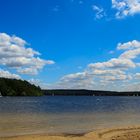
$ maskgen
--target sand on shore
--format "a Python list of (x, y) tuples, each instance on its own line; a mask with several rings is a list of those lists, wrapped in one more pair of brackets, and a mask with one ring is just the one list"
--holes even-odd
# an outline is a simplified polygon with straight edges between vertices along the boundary
[(134, 126), (133, 127), (119, 128), (115, 128), (109, 129), (99, 130), (85, 134), (68, 134), (52, 135), (43, 134), (31, 135), (18, 136), (8, 137), (0, 137), (0, 140), (140, 140), (140, 127)]

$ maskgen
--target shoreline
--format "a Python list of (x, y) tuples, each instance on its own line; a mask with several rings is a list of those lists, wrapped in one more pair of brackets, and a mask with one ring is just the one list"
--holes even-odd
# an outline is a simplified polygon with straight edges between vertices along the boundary
[(140, 138), (140, 126), (131, 126), (127, 127), (123, 127), (115, 128), (103, 129), (90, 132), (86, 133), (76, 134), (44, 134), (32, 134), (16, 136), (6, 137), (0, 137), (0, 140), (139, 140)]
[(80, 89), (46, 89), (48, 90), (42, 89), (42, 93), (43, 91), (44, 95), (49, 96), (140, 96), (140, 91), (114, 91), (100, 90), (96, 90)]

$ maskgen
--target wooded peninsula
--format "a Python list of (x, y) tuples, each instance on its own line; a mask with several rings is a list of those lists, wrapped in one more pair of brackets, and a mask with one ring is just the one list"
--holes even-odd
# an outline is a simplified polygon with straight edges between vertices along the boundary
[(22, 80), (12, 79), (4, 78), (0, 78), (0, 92), (1, 96), (40, 96), (44, 95), (41, 89), (41, 88), (29, 83), (28, 81)]

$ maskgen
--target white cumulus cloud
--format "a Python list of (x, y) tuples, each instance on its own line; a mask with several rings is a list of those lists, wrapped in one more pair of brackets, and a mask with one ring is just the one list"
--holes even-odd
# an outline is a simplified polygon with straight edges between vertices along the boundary
[(112, 7), (116, 9), (117, 10), (116, 14), (116, 18), (123, 18), (127, 16), (131, 16), (135, 14), (140, 13), (140, 0), (112, 0)]
[(11, 72), (7, 71), (0, 69), (0, 77), (14, 79), (21, 79), (21, 77), (19, 75), (10, 73)]
[(9, 68), (13, 68), (17, 70), (18, 73), (23, 74), (37, 74), (39, 70), (41, 70), (45, 65), (54, 64), (54, 61), (50, 60), (45, 60), (40, 58), (40, 54), (41, 55), (38, 51), (32, 50), (34, 49), (25, 47), (29, 44), (26, 41), (21, 38), (14, 35), (11, 36), (5, 33), (0, 33), (0, 65), (2, 65)]
[(136, 40), (132, 40), (134, 41), (130, 41), (126, 43), (119, 43), (117, 47), (118, 50), (125, 50), (125, 52), (120, 55), (120, 59), (134, 59), (140, 55), (140, 42)]
[(126, 90), (126, 87), (131, 83), (128, 83), (137, 78), (140, 77), (140, 73), (139, 75), (138, 71), (136, 75), (134, 71), (137, 70), (140, 66), (140, 62), (139, 64), (136, 60), (138, 59), (140, 53), (139, 48), (140, 50), (140, 42), (136, 40), (135, 40), (124, 43), (119, 43), (116, 48), (118, 49), (116, 50), (121, 52), (121, 53), (118, 57), (114, 58), (111, 58), (110, 60), (103, 62), (90, 63), (85, 69), (84, 71), (66, 75), (62, 77), (59, 81), (52, 86), (50, 85), (51, 88), (65, 88), (90, 89), (111, 90), (124, 90), (124, 86)]

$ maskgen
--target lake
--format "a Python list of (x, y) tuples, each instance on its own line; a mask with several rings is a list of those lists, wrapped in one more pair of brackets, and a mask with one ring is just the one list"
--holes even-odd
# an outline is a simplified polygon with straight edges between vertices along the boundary
[(0, 136), (7, 136), (18, 135), (29, 134), (46, 133), (50, 134), (51, 133), (82, 133), (97, 130), (95, 129), (100, 129), (108, 127), (122, 126), (135, 125), (140, 125), (140, 97), (106, 97), (84, 96), (44, 96), (40, 97), (0, 97)]

